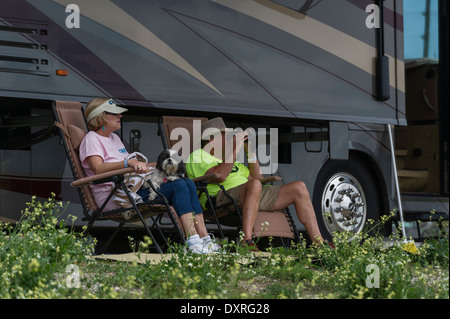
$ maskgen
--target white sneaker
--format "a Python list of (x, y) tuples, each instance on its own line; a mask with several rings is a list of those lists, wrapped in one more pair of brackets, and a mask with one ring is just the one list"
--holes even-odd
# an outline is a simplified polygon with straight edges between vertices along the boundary
[(192, 236), (187, 240), (187, 247), (189, 252), (197, 254), (203, 254), (204, 248), (204, 243), (202, 239), (197, 234)]
[(196, 254), (204, 254), (204, 245), (202, 241), (199, 241), (193, 244), (189, 244), (188, 242), (188, 248), (189, 252)]
[(210, 236), (212, 235), (205, 236), (207, 237), (202, 238), (204, 247), (204, 253), (222, 253), (222, 247), (214, 241), (214, 239)]

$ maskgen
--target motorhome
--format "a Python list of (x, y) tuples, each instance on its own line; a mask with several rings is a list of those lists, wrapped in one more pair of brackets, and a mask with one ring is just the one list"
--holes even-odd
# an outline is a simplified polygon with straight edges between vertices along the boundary
[[(69, 185), (74, 180), (54, 120), (51, 107), (54, 100), (79, 101), (84, 104), (97, 97), (109, 97), (128, 109), (119, 134), (130, 151), (140, 151), (154, 161), (163, 147), (158, 132), (158, 121), (162, 115), (215, 117), (222, 116), (229, 127), (255, 128), (277, 133), (277, 166), (271, 174), (281, 176), (284, 182), (303, 180), (309, 189), (322, 232), (328, 236), (335, 231), (361, 231), (369, 219), (375, 219), (394, 210), (398, 214), (400, 196), (405, 220), (448, 218), (448, 59), (448, 1), (442, 0), (166, 0), (1, 0), (0, 5), (0, 217), (5, 221), (18, 220), (22, 210), (33, 195), (45, 200), (53, 192), (56, 198), (70, 203), (66, 212), (81, 218), (82, 210), (77, 191)], [(391, 145), (388, 132), (392, 127), (395, 141)]]

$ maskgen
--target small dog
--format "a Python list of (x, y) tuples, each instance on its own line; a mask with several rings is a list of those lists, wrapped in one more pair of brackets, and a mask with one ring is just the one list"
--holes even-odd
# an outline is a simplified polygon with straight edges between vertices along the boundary
[(176, 151), (171, 149), (166, 149), (162, 151), (157, 160), (156, 169), (161, 173), (162, 177), (167, 179), (167, 181), (173, 181), (180, 178), (185, 178), (185, 165), (180, 154)]
[[(159, 154), (156, 164), (156, 168), (150, 175), (150, 179), (155, 188), (160, 189), (161, 184), (177, 180), (178, 179), (184, 179), (186, 175), (185, 166), (181, 156), (177, 151), (170, 149), (165, 149)], [(149, 199), (153, 199), (156, 197), (156, 193), (152, 190), (150, 192)]]

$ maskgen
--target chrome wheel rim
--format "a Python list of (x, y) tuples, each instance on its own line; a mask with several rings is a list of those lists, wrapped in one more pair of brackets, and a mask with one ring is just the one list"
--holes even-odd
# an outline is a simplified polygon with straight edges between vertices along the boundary
[(325, 226), (330, 233), (336, 232), (348, 231), (356, 233), (363, 229), (367, 218), (367, 207), (366, 198), (363, 189), (357, 179), (353, 176), (345, 172), (341, 172), (332, 176), (328, 181), (322, 195), (322, 215)]

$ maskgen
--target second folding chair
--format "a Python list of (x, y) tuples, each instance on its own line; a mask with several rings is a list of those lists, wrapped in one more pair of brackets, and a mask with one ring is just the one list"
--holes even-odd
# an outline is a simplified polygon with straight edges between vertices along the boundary
[[(215, 222), (220, 236), (225, 237), (222, 227), (222, 225), (236, 227), (239, 232), (242, 223), (241, 220), (241, 211), (233, 198), (226, 193), (225, 189), (217, 182), (214, 174), (208, 174), (204, 176), (193, 180), (196, 184), (200, 195), (203, 191), (207, 197), (207, 209), (204, 213), (205, 219)], [(185, 160), (189, 156), (186, 152), (193, 152), (195, 147), (200, 147), (199, 143), (195, 140), (198, 133), (193, 131), (204, 122), (208, 120), (207, 118), (191, 117), (162, 116), (159, 122), (159, 132), (164, 148), (170, 148), (177, 146), (183, 147), (179, 150)], [(253, 231), (255, 237), (270, 237), (279, 238), (283, 246), (288, 246), (292, 240), (298, 242), (299, 236), (290, 212), (288, 208), (284, 210), (271, 212), (259, 211)], [(216, 183), (221, 187), (227, 197), (231, 199), (232, 204), (217, 207), (215, 203), (215, 198), (208, 193), (207, 187), (209, 183)], [(187, 143), (182, 143), (178, 144), (183, 136), (178, 134), (181, 132), (189, 133), (190, 141), (190, 146), (186, 148)], [(263, 184), (281, 180), (277, 177), (271, 176), (260, 180)], [(175, 129), (178, 129), (177, 134), (172, 134)]]

